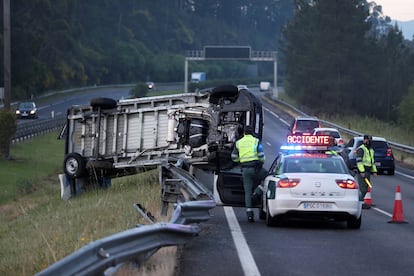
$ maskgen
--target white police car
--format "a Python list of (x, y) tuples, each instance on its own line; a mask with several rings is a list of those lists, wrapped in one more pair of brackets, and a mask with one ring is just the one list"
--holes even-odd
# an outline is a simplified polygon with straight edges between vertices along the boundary
[(288, 144), (282, 147), (283, 152), (278, 155), (271, 166), (268, 175), (263, 182), (264, 190), (260, 212), (260, 219), (266, 219), (267, 226), (275, 226), (280, 225), (283, 219), (291, 217), (300, 218), (315, 218), (332, 219), (336, 221), (346, 221), (349, 229), (359, 229), (361, 225), (362, 205), (357, 182), (350, 173), (343, 159), (338, 155), (325, 153), (328, 149), (331, 137), (325, 136), (305, 135), (307, 136), (287, 136)]

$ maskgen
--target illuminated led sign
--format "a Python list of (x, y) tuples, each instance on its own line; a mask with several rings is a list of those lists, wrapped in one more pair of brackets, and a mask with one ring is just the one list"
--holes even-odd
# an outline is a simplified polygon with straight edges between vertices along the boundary
[(328, 145), (330, 144), (331, 136), (327, 135), (305, 135), (301, 136), (293, 135), (289, 135), (287, 138), (287, 143), (289, 144), (293, 144), (312, 145)]

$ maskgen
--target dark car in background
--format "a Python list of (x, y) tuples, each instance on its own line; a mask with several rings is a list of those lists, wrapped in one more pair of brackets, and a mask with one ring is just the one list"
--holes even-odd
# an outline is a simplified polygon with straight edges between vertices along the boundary
[[(395, 171), (395, 162), (392, 150), (389, 145), (386, 139), (382, 137), (372, 137), (372, 147), (374, 150), (374, 154), (375, 164), (377, 168), (378, 173), (383, 173), (386, 171), (388, 175), (394, 175)], [(362, 144), (363, 140), (363, 136), (360, 136), (351, 138), (344, 148), (340, 153), (340, 154), (344, 159), (350, 170), (357, 170), (356, 162), (357, 148)]]
[(35, 102), (31, 101), (29, 102), (22, 102), (18, 105), (15, 113), (16, 113), (17, 118), (34, 118), (34, 119), (38, 118), (37, 109)]
[(319, 119), (317, 117), (305, 116), (298, 116), (293, 119), (293, 120), (289, 126), (289, 134), (292, 135), (308, 135), (312, 134), (312, 133), (315, 128), (319, 128), (321, 127)]

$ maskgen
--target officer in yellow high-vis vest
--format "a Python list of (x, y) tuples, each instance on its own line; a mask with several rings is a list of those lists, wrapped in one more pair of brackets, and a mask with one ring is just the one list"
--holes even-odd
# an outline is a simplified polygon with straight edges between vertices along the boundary
[(245, 126), (244, 132), (244, 136), (236, 142), (231, 156), (233, 161), (241, 163), (242, 171), (243, 183), (245, 194), (245, 204), (247, 216), (249, 222), (254, 222), (254, 213), (252, 207), (252, 198), (256, 199), (261, 197), (262, 191), (259, 186), (264, 178), (269, 173), (262, 167), (265, 161), (265, 156), (262, 145), (258, 138), (253, 136), (253, 128), (250, 126)]
[[(368, 135), (364, 135), (362, 146), (358, 147), (356, 159), (356, 163), (358, 171), (357, 177), (360, 190), (362, 198), (361, 197), (362, 202), (368, 190), (368, 183), (370, 183), (370, 176), (372, 175), (377, 176), (377, 169), (375, 164), (374, 155), (374, 151), (372, 147), (372, 136)], [(371, 207), (363, 202), (363, 209), (368, 209)]]

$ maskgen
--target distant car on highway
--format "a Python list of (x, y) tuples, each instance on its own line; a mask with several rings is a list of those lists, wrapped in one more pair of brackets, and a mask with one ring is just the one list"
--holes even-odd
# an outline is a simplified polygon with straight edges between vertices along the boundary
[(29, 102), (23, 102), (19, 103), (15, 113), (17, 118), (38, 118), (37, 109), (35, 102), (31, 101)]
[(260, 92), (261, 91), (269, 91), (270, 89), (270, 82), (263, 82), (265, 81), (259, 83)]
[(151, 90), (155, 88), (155, 86), (154, 82), (147, 82), (146, 84), (148, 89)]
[(327, 128), (321, 127), (323, 128), (315, 128), (313, 131), (312, 135), (327, 135), (331, 136), (335, 139), (336, 145), (340, 147), (344, 146), (344, 141), (338, 129), (334, 128)]
[(298, 116), (294, 118), (289, 126), (289, 130), (291, 135), (309, 135), (312, 133), (315, 128), (317, 128), (321, 127), (319, 119), (317, 117), (305, 116)]
[[(395, 171), (395, 162), (392, 150), (389, 145), (386, 139), (382, 137), (375, 137), (375, 135), (372, 139), (372, 147), (374, 150), (374, 154), (375, 164), (377, 168), (378, 173), (383, 173), (386, 171), (388, 175), (394, 175)], [(357, 170), (356, 162), (357, 148), (362, 144), (363, 140), (363, 136), (360, 136), (351, 138), (344, 148), (340, 153), (346, 162), (350, 170)]]

